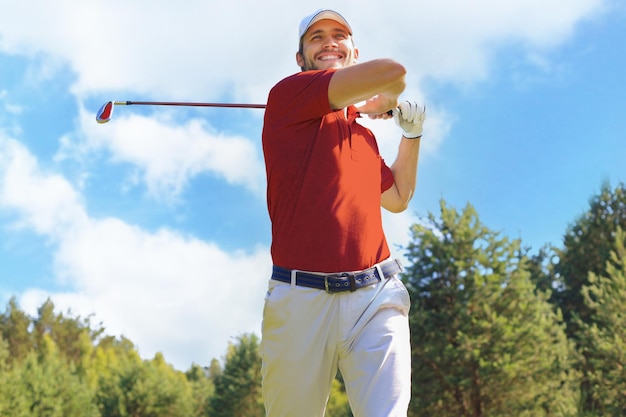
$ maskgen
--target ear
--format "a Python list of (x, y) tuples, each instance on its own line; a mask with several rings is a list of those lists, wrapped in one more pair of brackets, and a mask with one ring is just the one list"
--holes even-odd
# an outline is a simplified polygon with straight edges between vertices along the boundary
[(301, 53), (298, 51), (296, 54), (296, 60), (297, 64), (299, 67), (303, 67), (304, 65), (304, 59)]
[(355, 48), (354, 51), (354, 61), (357, 62), (359, 54), (359, 52), (358, 48)]

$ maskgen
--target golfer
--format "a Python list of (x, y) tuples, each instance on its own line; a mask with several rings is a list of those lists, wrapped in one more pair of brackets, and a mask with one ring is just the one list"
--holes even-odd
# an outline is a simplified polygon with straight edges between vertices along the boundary
[[(410, 302), (407, 290), (397, 276), (401, 269), (400, 263), (392, 258), (382, 227), (381, 206), (394, 213), (406, 210), (414, 192), (424, 107), (412, 102), (398, 102), (405, 87), (405, 67), (390, 59), (378, 59), (359, 63), (350, 25), (339, 13), (329, 10), (320, 10), (303, 19), (299, 29), (299, 49), (295, 57), (301, 71), (278, 82), (269, 92), (262, 136), (267, 179), (267, 203), (272, 226), (271, 252), (274, 265), (265, 301), (261, 347), (264, 403), (267, 417), (323, 417), (333, 380), (339, 369), (344, 381), (354, 417), (406, 417), (411, 391), (411, 372), (408, 315)], [(390, 168), (381, 158), (374, 134), (357, 122), (364, 115), (374, 118), (387, 119), (393, 117), (402, 130), (397, 158)]]

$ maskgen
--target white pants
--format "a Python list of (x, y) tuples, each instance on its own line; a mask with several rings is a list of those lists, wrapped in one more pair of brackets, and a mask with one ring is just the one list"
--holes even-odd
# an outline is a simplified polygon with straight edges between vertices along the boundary
[(270, 280), (264, 308), (261, 346), (263, 385), (263, 395), (267, 417), (323, 417), (331, 385), (338, 368), (342, 375), (354, 417), (406, 417), (411, 394), (411, 372), (408, 315), (410, 304), (408, 292), (402, 282), (395, 276), (379, 283), (350, 292), (328, 294), (322, 290), (306, 288)]

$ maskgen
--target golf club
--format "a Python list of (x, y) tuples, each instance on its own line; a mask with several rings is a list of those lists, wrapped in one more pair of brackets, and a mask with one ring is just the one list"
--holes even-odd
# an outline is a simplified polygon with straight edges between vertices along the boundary
[(109, 101), (102, 106), (97, 113), (96, 117), (96, 121), (101, 124), (106, 123), (111, 119), (114, 107), (120, 105), (144, 105), (167, 106), (178, 106), (201, 107), (214, 107), (237, 108), (254, 108), (263, 109), (267, 106), (264, 104), (251, 104), (229, 103), (206, 103), (184, 102), (168, 102), (146, 101)]

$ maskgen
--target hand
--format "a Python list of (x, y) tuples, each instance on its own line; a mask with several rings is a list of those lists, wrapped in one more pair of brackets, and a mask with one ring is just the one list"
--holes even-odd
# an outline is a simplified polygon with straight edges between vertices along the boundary
[(355, 104), (357, 111), (362, 114), (373, 115), (384, 115), (388, 110), (397, 107), (397, 98), (388, 96), (384, 94), (378, 94), (362, 102)]
[(417, 104), (416, 102), (404, 101), (399, 104), (397, 108), (393, 110), (393, 116), (396, 123), (399, 126), (403, 129), (403, 137), (410, 139), (416, 139), (422, 137), (423, 124), (425, 117), (426, 106)]

